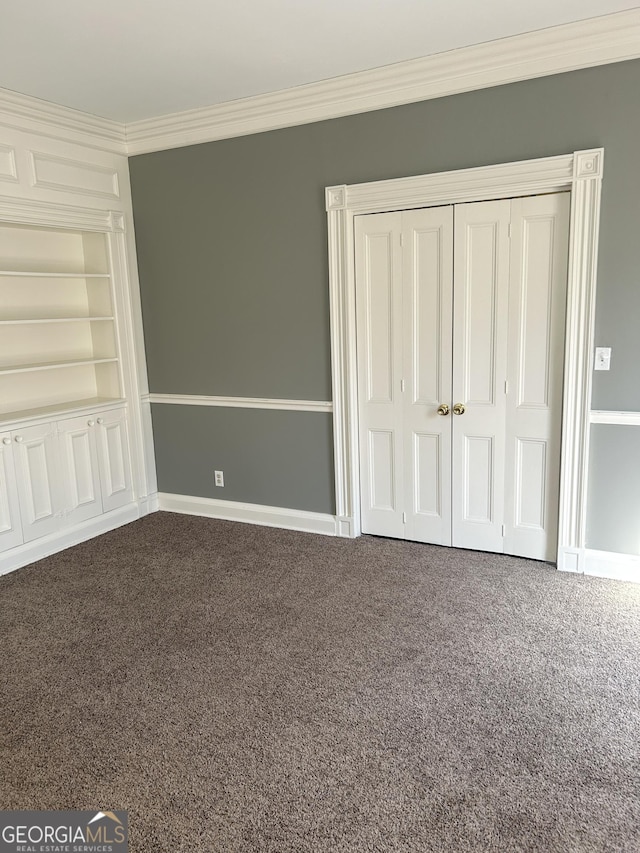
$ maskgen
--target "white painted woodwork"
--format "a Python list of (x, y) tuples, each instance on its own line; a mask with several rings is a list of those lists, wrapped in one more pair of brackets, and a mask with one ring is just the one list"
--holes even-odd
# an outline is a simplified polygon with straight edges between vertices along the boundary
[(65, 502), (66, 524), (73, 524), (88, 520), (103, 512), (101, 484), (96, 435), (97, 431), (96, 415), (88, 417), (82, 416), (61, 421), (58, 425), (59, 446), (65, 491)]
[(103, 508), (105, 512), (119, 508), (132, 501), (133, 495), (127, 421), (126, 410), (116, 409), (104, 413), (96, 419), (98, 432), (98, 448), (102, 501)]
[(444, 207), (402, 212), (403, 273), (402, 277), (403, 329), (401, 339), (402, 373), (405, 383), (402, 412), (403, 432), (405, 539), (451, 545), (451, 416), (442, 417), (436, 412), (441, 403), (450, 403), (452, 378), (452, 339), (453, 207)]
[(402, 266), (400, 240), (402, 216), (399, 212), (368, 217), (357, 217), (355, 221), (356, 237), (356, 269), (360, 282), (357, 307), (359, 352), (360, 424), (362, 517), (363, 531), (402, 538), (404, 534), (403, 418), (401, 389), (403, 316), (402, 311)]
[(451, 415), (453, 428), (452, 479), (452, 542), (457, 547), (494, 551), (503, 551), (502, 528), (504, 513), (505, 408), (509, 282), (509, 242), (510, 200), (461, 204), (455, 207), (454, 342), (452, 407), (459, 403), (466, 407), (463, 415)]
[(61, 472), (58, 463), (58, 448), (55, 424), (45, 424), (38, 426), (28, 427), (12, 432), (15, 466), (20, 504), (24, 542), (29, 542), (35, 539), (57, 531), (60, 527), (63, 504)]
[(556, 555), (559, 491), (559, 473), (567, 277), (570, 194), (564, 193), (512, 200), (512, 221), (507, 414), (505, 537), (504, 549), (508, 553), (552, 561)]
[[(355, 217), (356, 296), (359, 383), (362, 531), (433, 543), (547, 559), (556, 552), (564, 333), (569, 221), (568, 193), (519, 199), (490, 201)], [(437, 415), (439, 404), (449, 405), (449, 415)]]
[(47, 228), (0, 223), (0, 420), (7, 422), (22, 418), (44, 406), (59, 404), (62, 410), (77, 401), (89, 400), (118, 399), (122, 397), (118, 350), (106, 235), (61, 228)]
[(15, 473), (13, 457), (13, 444), (10, 432), (0, 433), (0, 551), (4, 551), (21, 544), (23, 540), (21, 521), (19, 512), (17, 484)]

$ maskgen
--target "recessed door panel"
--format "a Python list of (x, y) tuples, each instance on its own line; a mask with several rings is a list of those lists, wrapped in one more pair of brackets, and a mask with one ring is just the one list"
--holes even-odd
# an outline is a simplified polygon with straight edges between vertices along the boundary
[(464, 435), (464, 462), (462, 468), (464, 473), (463, 490), (463, 521), (490, 525), (494, 519), (494, 472), (495, 466), (493, 440), (492, 436), (474, 436)]
[(394, 460), (395, 456), (394, 449), (394, 436), (392, 431), (380, 430), (369, 430), (369, 458), (371, 485), (371, 509), (395, 511), (396, 506)]
[(516, 502), (515, 527), (519, 529), (526, 528), (533, 530), (542, 531), (545, 525), (546, 507), (546, 475), (547, 466), (546, 461), (547, 441), (516, 438), (516, 486), (515, 490)]

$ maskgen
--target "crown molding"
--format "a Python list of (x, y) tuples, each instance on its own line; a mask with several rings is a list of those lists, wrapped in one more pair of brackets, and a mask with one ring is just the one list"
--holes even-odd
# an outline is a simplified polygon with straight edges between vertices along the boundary
[(345, 116), (568, 71), (640, 57), (640, 8), (537, 31), (285, 90), (131, 123), (126, 128), (128, 154), (132, 155), (196, 144)]
[(117, 122), (26, 95), (0, 88), (0, 125), (113, 153), (127, 155), (125, 126)]

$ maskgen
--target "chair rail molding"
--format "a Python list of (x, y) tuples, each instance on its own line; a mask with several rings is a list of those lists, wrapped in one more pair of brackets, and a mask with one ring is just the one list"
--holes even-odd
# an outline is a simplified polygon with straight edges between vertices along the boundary
[(518, 35), (288, 89), (130, 123), (126, 127), (127, 151), (132, 155), (213, 141), (391, 107), (568, 71), (640, 57), (640, 8)]
[(558, 568), (578, 572), (578, 555), (584, 551), (587, 477), (598, 236), (604, 149), (592, 149), (555, 157), (355, 185), (344, 185), (325, 188), (328, 225), (336, 512), (339, 535), (355, 537), (360, 534), (360, 505), (356, 352), (355, 271), (353, 232), (353, 215), (561, 191), (571, 191), (571, 209), (563, 404), (563, 425), (558, 546)]
[(329, 401), (314, 401), (277, 398), (241, 397), (231, 396), (215, 396), (150, 393), (143, 398), (154, 404), (163, 404), (220, 407), (233, 408), (246, 408), (297, 411), (324, 412), (333, 412), (333, 404)]

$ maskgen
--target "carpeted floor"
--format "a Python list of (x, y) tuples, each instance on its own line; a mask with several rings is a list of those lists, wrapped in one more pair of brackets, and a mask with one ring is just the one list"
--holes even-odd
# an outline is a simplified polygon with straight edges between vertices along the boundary
[(364, 537), (356, 541), (159, 513), (0, 579), (1, 668), (0, 753), (0, 807), (128, 809), (132, 853), (363, 853), (367, 851), (539, 851), (640, 851), (640, 586), (562, 574), (545, 565), (513, 558)]

